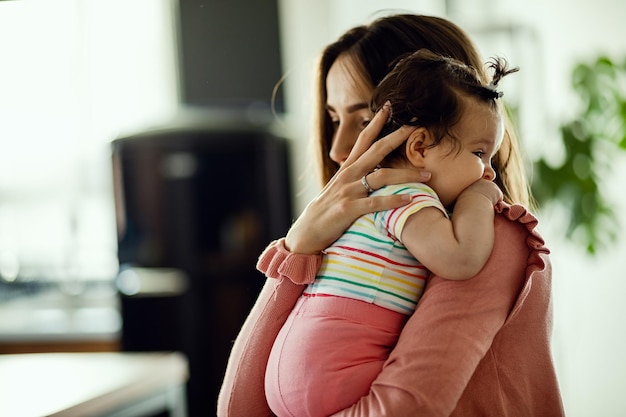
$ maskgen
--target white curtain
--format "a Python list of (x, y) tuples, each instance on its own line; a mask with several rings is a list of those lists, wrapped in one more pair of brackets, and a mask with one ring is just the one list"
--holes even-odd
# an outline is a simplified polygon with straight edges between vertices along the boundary
[(170, 118), (179, 105), (175, 29), (176, 8), (173, 0), (24, 0), (0, 2), (0, 273), (5, 280), (14, 277), (17, 265), (23, 278), (59, 278), (100, 279), (111, 275), (116, 267), (116, 239), (111, 187), (110, 142), (123, 132), (135, 131)]

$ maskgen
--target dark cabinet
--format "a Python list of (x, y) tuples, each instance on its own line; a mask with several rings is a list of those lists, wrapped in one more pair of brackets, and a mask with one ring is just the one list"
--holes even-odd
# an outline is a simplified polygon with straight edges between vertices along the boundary
[(114, 185), (118, 233), (118, 253), (120, 272), (117, 279), (123, 320), (121, 348), (126, 351), (181, 351), (187, 356), (191, 370), (187, 391), (189, 417), (214, 415), (217, 396), (232, 343), (264, 282), (264, 277), (255, 268), (256, 259), (269, 241), (285, 235), (292, 218), (288, 141), (262, 128), (177, 127), (146, 132), (117, 139), (113, 143)]

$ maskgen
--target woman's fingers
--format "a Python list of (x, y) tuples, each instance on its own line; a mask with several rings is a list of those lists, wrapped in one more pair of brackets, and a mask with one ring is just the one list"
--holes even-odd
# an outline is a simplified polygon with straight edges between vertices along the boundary
[(380, 140), (376, 140), (389, 118), (391, 105), (387, 102), (376, 114), (368, 125), (360, 134), (350, 154), (342, 166), (339, 171), (349, 171), (345, 179), (350, 182), (357, 177), (360, 179), (364, 175), (374, 170), (382, 161), (385, 157), (399, 146), (404, 143), (409, 136), (416, 128), (412, 126), (403, 126)]
[[(414, 169), (386, 168), (382, 168), (366, 174), (366, 182), (373, 190), (377, 190), (387, 185), (406, 183), (424, 182), (429, 180), (431, 176), (430, 172), (426, 171), (419, 171)], [(361, 180), (358, 181), (361, 185), (364, 190)]]
[(292, 226), (286, 236), (285, 245), (287, 249), (295, 253), (312, 254), (321, 252), (331, 244), (361, 215), (373, 212), (393, 209), (407, 204), (410, 200), (409, 195), (370, 196), (363, 196), (365, 190), (359, 182), (361, 196), (357, 197), (351, 192), (347, 194), (338, 193), (328, 189), (310, 203)]
[[(430, 174), (413, 169), (400, 169), (382, 168), (372, 172), (389, 153), (405, 142), (415, 127), (404, 126), (376, 142), (378, 136), (389, 116), (389, 107), (383, 107), (361, 133), (347, 160), (321, 191), (317, 198), (310, 202), (290, 229), (286, 237), (285, 244), (290, 251), (298, 253), (319, 253), (333, 242), (361, 215), (373, 212), (393, 209), (408, 203), (407, 197), (399, 195), (385, 196), (370, 196), (368, 184), (374, 191), (386, 185), (413, 182), (424, 182), (430, 178)], [(363, 175), (367, 175), (366, 181), (363, 181)]]
[(366, 128), (361, 131), (357, 140), (344, 164), (344, 165), (348, 165), (356, 160), (367, 151), (378, 136), (389, 117), (390, 113), (390, 105), (384, 105), (374, 116)]
[[(351, 181), (346, 180), (346, 171), (341, 171), (326, 185), (317, 198), (310, 202), (303, 212), (292, 226), (287, 234), (285, 243), (288, 249), (297, 253), (318, 253), (326, 248), (333, 242), (360, 216), (367, 213), (392, 209), (403, 206), (409, 202), (406, 196), (397, 195), (379, 196), (370, 196), (364, 187), (361, 181), (363, 174)], [(378, 189), (386, 185), (413, 182), (424, 182), (429, 178), (429, 174), (424, 175), (420, 172), (413, 169), (402, 169), (382, 168), (367, 174), (367, 182), (372, 189)]]
[(410, 126), (402, 126), (397, 130), (372, 144), (369, 149), (364, 152), (360, 157), (351, 164), (355, 166), (356, 170), (369, 172), (379, 165), (387, 155), (400, 146), (405, 143), (409, 136), (417, 128)]
[(407, 204), (411, 200), (411, 196), (408, 194), (402, 194), (398, 195), (375, 196), (355, 201), (356, 208), (360, 214), (358, 216), (370, 213), (389, 210), (397, 208)]

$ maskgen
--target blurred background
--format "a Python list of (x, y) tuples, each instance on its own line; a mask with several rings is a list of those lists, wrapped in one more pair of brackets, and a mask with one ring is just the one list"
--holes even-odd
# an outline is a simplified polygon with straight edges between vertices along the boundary
[[(625, 89), (626, 39), (622, 22), (626, 3), (616, 0), (569, 2), (562, 0), (430, 0), (426, 1), (306, 0), (23, 0), (0, 2), (0, 353), (65, 351), (180, 350), (190, 359), (189, 415), (211, 414), (230, 344), (264, 279), (254, 271), (255, 259), (268, 241), (283, 235), (292, 221), (318, 191), (308, 147), (313, 63), (321, 49), (348, 28), (394, 12), (413, 12), (447, 17), (465, 29), (476, 42), (485, 58), (500, 54), (522, 70), (504, 84), (505, 98), (515, 117), (539, 203), (540, 226), (551, 250), (554, 273), (554, 354), (568, 416), (622, 416), (626, 411), (626, 399), (620, 391), (626, 385), (625, 334), (626, 242), (623, 238), (626, 171)], [(284, 76), (275, 95), (274, 86)]]

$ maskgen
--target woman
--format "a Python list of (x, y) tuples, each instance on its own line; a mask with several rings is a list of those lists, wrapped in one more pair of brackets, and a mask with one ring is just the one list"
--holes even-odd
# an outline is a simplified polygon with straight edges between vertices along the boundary
[(300, 416), (325, 417), (352, 405), (369, 392), (372, 382), (380, 373), (407, 320), (413, 313), (431, 272), (448, 279), (461, 280), (473, 278), (485, 265), (493, 249), (494, 225), (494, 206), (502, 199), (502, 192), (493, 181), (495, 173), (490, 160), (499, 148), (504, 132), (500, 91), (496, 90), (499, 79), (517, 69), (510, 70), (503, 59), (492, 61), (494, 77), (490, 84), (483, 84), (472, 67), (455, 60), (421, 49), (401, 60), (376, 88), (372, 97), (373, 110), (389, 104), (392, 115), (381, 135), (385, 135), (404, 125), (416, 126), (407, 141), (384, 159), (380, 166), (429, 169), (432, 178), (426, 183), (409, 183), (386, 186), (369, 195), (411, 194), (412, 202), (398, 209), (372, 213), (359, 217), (344, 234), (323, 252), (322, 265), (313, 282), (306, 287), (275, 340), (266, 369), (265, 384), (266, 397), (273, 412), (281, 417)]
[[(501, 148), (494, 158), (494, 168), (506, 202), (496, 207), (494, 249), (486, 265), (474, 278), (464, 281), (450, 281), (432, 275), (414, 314), (408, 321), (381, 372), (372, 384), (369, 394), (335, 416), (559, 416), (564, 414), (550, 351), (551, 315), (551, 272), (547, 249), (535, 230), (536, 220), (522, 205), (529, 205), (529, 195), (519, 153), (511, 129), (507, 129)], [(306, 284), (313, 280), (320, 264), (320, 252), (338, 238), (357, 217), (365, 213), (390, 209), (408, 203), (400, 196), (369, 197), (364, 184), (374, 189), (403, 182), (422, 182), (428, 178), (400, 169), (374, 169), (390, 151), (405, 141), (412, 129), (405, 126), (372, 145), (389, 116), (385, 107), (372, 119), (368, 108), (374, 86), (378, 84), (401, 55), (423, 48), (454, 58), (482, 69), (482, 61), (466, 34), (452, 23), (440, 18), (411, 15), (397, 15), (379, 19), (370, 25), (354, 28), (324, 50), (319, 64), (317, 117), (319, 154), (325, 186), (317, 198), (310, 203), (284, 238), (272, 243), (260, 257), (258, 267), (269, 277), (233, 348), (218, 403), (218, 416), (272, 416), (265, 397), (264, 379), (268, 356), (275, 337)], [(329, 73), (341, 56), (341, 71)]]

